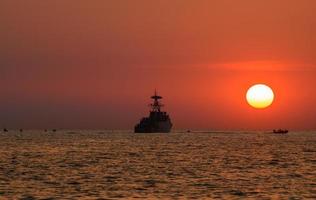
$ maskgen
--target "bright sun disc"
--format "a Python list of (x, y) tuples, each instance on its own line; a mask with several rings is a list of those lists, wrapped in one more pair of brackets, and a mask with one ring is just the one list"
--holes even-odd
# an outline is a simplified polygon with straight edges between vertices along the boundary
[(269, 86), (262, 84), (258, 84), (254, 85), (248, 89), (246, 96), (247, 101), (252, 107), (260, 109), (266, 108), (272, 104), (274, 99), (274, 94), (272, 90)]

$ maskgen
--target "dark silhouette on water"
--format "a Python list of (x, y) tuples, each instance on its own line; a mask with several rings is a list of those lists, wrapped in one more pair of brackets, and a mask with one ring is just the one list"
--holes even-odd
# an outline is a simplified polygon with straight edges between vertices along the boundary
[(154, 96), (150, 97), (155, 101), (151, 104), (150, 105), (151, 109), (149, 117), (145, 117), (141, 119), (140, 123), (135, 126), (134, 131), (136, 133), (167, 133), (171, 131), (172, 125), (169, 115), (165, 112), (162, 112), (160, 108), (164, 106), (158, 101), (163, 98), (162, 97), (157, 95), (157, 94), (156, 90)]
[(23, 132), (23, 129), (18, 130), (21, 132)]
[(8, 132), (8, 129), (4, 128), (3, 130), (4, 132)]
[(278, 130), (273, 130), (273, 133), (276, 134), (287, 134), (289, 131), (285, 129), (276, 129)]

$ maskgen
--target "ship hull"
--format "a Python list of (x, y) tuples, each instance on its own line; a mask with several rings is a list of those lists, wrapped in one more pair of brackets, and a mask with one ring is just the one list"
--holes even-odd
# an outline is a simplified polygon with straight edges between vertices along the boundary
[(135, 126), (134, 131), (136, 133), (169, 133), (171, 131), (172, 125), (170, 121), (167, 121), (163, 122), (156, 122), (148, 124), (143, 124), (141, 123)]
[(172, 125), (171, 121), (168, 115), (164, 112), (151, 112), (149, 117), (146, 117), (142, 119), (141, 120), (135, 127), (134, 130), (135, 133), (168, 133), (171, 131)]

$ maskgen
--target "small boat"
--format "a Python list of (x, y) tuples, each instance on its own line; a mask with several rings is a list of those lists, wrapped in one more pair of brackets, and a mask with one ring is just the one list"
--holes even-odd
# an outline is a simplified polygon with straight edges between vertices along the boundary
[(276, 129), (278, 130), (273, 130), (273, 133), (276, 134), (287, 134), (289, 131), (285, 129)]

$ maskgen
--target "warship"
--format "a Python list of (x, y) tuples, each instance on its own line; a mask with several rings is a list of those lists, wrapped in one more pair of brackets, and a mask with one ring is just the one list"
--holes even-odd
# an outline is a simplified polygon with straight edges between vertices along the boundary
[(172, 127), (171, 119), (170, 119), (169, 115), (165, 112), (161, 111), (161, 109), (164, 105), (159, 101), (163, 98), (157, 94), (156, 90), (153, 96), (151, 96), (151, 100), (152, 98), (154, 102), (149, 105), (151, 109), (150, 112), (149, 116), (147, 117), (142, 118), (139, 123), (135, 126), (134, 131), (136, 133), (169, 133)]

